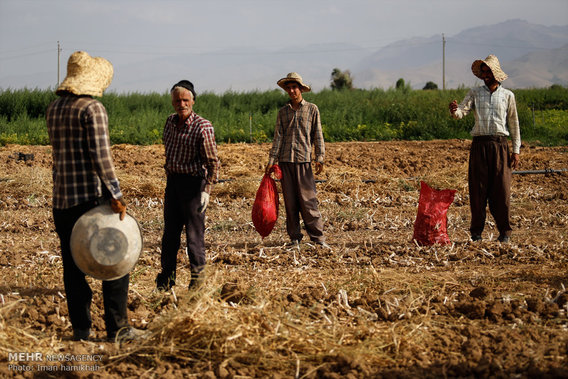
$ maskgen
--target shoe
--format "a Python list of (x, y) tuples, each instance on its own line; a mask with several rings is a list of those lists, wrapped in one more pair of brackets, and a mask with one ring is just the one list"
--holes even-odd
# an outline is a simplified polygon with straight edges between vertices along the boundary
[(175, 284), (175, 280), (171, 274), (169, 277), (164, 277), (163, 273), (159, 273), (155, 280), (157, 288), (160, 291), (165, 291), (163, 292), (170, 290)]
[(500, 235), (497, 240), (501, 243), (509, 243), (510, 241), (510, 236), (504, 235)]
[(91, 335), (91, 330), (89, 329), (77, 329), (73, 331), (73, 336), (72, 340), (75, 341), (87, 341)]
[(191, 273), (191, 278), (190, 282), (188, 286), (188, 290), (195, 290), (200, 289), (204, 282), (204, 276), (203, 272), (198, 272), (200, 273)]
[(478, 241), (482, 241), (482, 239), (481, 235), (472, 235), (471, 237), (471, 241), (475, 242)]
[(292, 240), (288, 243), (286, 243), (286, 246), (291, 247), (299, 247), (300, 243), (300, 241), (298, 240)]
[(145, 332), (142, 330), (134, 328), (129, 326), (130, 327), (125, 327), (118, 330), (118, 332), (108, 335), (107, 341), (121, 343), (135, 340), (140, 338)]
[(317, 245), (323, 248), (331, 250), (331, 246), (329, 245), (325, 242), (316, 242), (316, 246)]

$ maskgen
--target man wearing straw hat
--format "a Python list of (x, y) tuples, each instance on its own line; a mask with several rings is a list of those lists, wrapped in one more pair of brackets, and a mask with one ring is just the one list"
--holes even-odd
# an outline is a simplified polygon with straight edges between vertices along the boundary
[[(83, 272), (76, 265), (71, 254), (70, 241), (73, 227), (80, 216), (100, 204), (110, 201), (111, 208), (122, 221), (126, 214), (126, 207), (114, 167), (110, 147), (107, 112), (102, 104), (92, 96), (102, 96), (103, 91), (110, 85), (113, 75), (113, 68), (110, 62), (100, 57), (91, 57), (88, 53), (79, 51), (73, 53), (68, 60), (67, 76), (55, 92), (60, 97), (53, 101), (47, 109), (46, 119), (49, 137), (53, 150), (53, 214), (56, 231), (60, 239), (62, 255), (64, 287), (66, 292), (69, 315), (73, 330), (73, 340), (87, 340), (91, 335), (92, 322), (90, 312), (92, 292)], [(134, 338), (137, 331), (129, 326), (127, 315), (127, 298), (129, 283), (129, 274), (121, 278), (102, 282), (106, 331), (108, 340), (128, 340)]]
[(311, 241), (321, 246), (328, 248), (323, 232), (323, 222), (318, 207), (314, 174), (312, 170), (312, 148), (315, 152), (315, 175), (322, 173), (325, 149), (319, 110), (317, 106), (303, 99), (302, 93), (311, 91), (310, 86), (304, 83), (302, 77), (297, 73), (293, 72), (278, 81), (277, 85), (286, 91), (290, 99), (288, 103), (278, 111), (272, 147), (269, 154), (269, 160), (264, 172), (269, 173), (272, 166), (277, 162), (282, 170), (282, 176), (281, 183), (286, 212), (286, 222), (287, 232), (293, 245), (299, 246), (302, 236), (300, 228), (300, 213), (304, 222), (306, 231)]
[(177, 256), (181, 241), (181, 233), (185, 226), (187, 251), (190, 262), (191, 276), (188, 289), (196, 289), (203, 280), (203, 272), (206, 262), (204, 237), (205, 229), (205, 211), (208, 205), (211, 190), (218, 177), (219, 164), (214, 129), (210, 122), (193, 112), (196, 96), (193, 84), (187, 80), (182, 80), (174, 85), (171, 90), (172, 104), (176, 112), (167, 118), (164, 128), (163, 137), (166, 159), (165, 168), (167, 176), (164, 205), (164, 227), (161, 256), (161, 271), (155, 280), (158, 290), (168, 290), (175, 284)]
[[(470, 231), (472, 241), (481, 241), (485, 223), (487, 202), (499, 232), (498, 241), (503, 243), (510, 242), (512, 230), (510, 223), (510, 193), (512, 170), (518, 166), (520, 161), (519, 157), (521, 144), (520, 133), (515, 97), (511, 91), (503, 88), (500, 84), (508, 77), (501, 69), (498, 59), (495, 55), (490, 55), (484, 60), (477, 60), (472, 63), (472, 70), (473, 74), (484, 81), (484, 85), (469, 91), (462, 103), (458, 105), (455, 99), (449, 106), (451, 114), (455, 119), (460, 119), (473, 111), (475, 118), (475, 123), (471, 132), (473, 139), (470, 150), (468, 178), (470, 200), (471, 220)], [(512, 153), (507, 140), (508, 135), (512, 141)]]

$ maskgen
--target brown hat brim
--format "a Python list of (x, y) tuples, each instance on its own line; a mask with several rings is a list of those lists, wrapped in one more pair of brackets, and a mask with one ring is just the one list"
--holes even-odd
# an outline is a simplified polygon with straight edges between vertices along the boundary
[(494, 76), (495, 80), (501, 83), (508, 78), (508, 74), (504, 73), (500, 66), (499, 62), (496, 56), (490, 55), (484, 60), (477, 60), (473, 62), (471, 68), (474, 75), (482, 80), (481, 65), (486, 64), (490, 69)]
[(311, 87), (303, 82), (300, 78), (296, 78), (286, 77), (279, 80), (278, 79), (277, 85), (281, 87), (282, 89), (286, 90), (285, 85), (291, 82), (294, 82), (298, 84), (302, 92), (309, 92), (311, 91)]
[(56, 91), (57, 95), (63, 92), (68, 92), (79, 95), (102, 96), (103, 92), (111, 83), (113, 76), (113, 68), (111, 63), (107, 60), (101, 57), (91, 57), (87, 52), (77, 51), (70, 56), (67, 66), (67, 76), (59, 86)]

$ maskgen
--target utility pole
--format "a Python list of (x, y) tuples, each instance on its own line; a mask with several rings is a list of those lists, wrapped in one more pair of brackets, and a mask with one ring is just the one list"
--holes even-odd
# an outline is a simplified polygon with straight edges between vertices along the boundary
[(444, 34), (442, 34), (443, 50), (443, 90), (447, 89), (446, 88), (445, 81), (445, 48), (446, 42)]
[(58, 40), (57, 45), (57, 84), (56, 88), (58, 88), (60, 83), (60, 54), (62, 50), (60, 46), (60, 42)]

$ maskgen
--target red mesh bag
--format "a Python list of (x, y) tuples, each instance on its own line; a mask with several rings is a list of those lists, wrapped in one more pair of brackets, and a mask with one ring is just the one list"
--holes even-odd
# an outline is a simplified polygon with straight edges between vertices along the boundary
[(436, 190), (429, 187), (426, 183), (421, 181), (421, 187), (417, 217), (414, 226), (414, 231), (413, 238), (419, 245), (447, 244), (451, 243), (447, 233), (447, 211), (453, 201), (456, 190)]
[(270, 234), (277, 220), (278, 216), (279, 200), (277, 187), (275, 181), (270, 175), (272, 172), (278, 180), (282, 178), (282, 173), (280, 167), (275, 164), (272, 167), (269, 173), (264, 175), (256, 194), (255, 202), (254, 202), (252, 210), (252, 220), (255, 228), (262, 238), (264, 238)]

